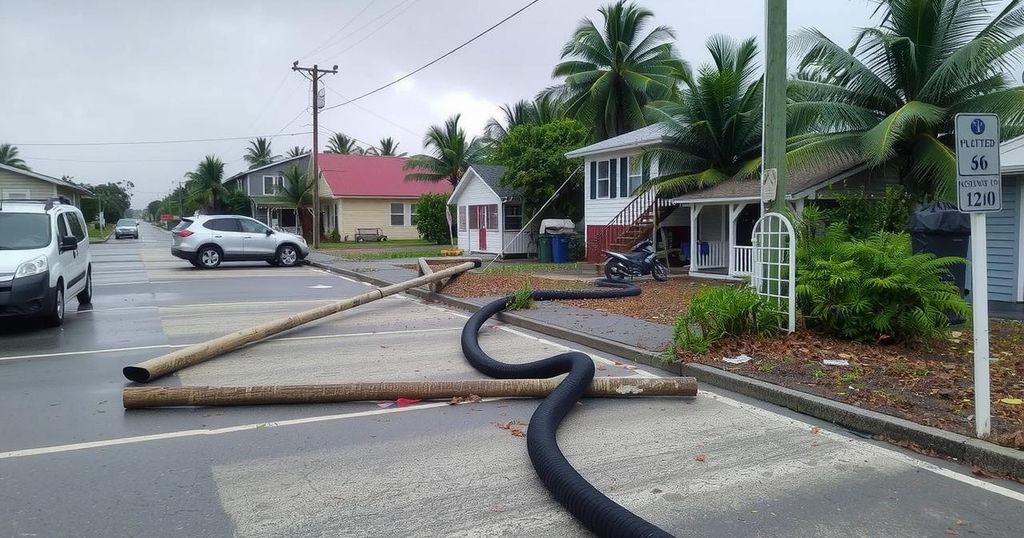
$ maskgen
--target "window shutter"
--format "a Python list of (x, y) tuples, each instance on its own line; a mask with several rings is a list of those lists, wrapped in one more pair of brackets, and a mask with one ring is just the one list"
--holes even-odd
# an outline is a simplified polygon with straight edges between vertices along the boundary
[(616, 159), (611, 159), (609, 162), (609, 198), (617, 198), (617, 172)]
[(650, 179), (650, 165), (649, 163), (645, 163), (642, 167), (642, 182), (645, 183)]
[(622, 196), (626, 197), (632, 194), (629, 188), (629, 175), (627, 159), (628, 158), (624, 157), (619, 159), (620, 163), (620, 191)]
[(597, 189), (597, 161), (591, 161), (590, 166), (590, 190), (589, 199), (596, 199)]

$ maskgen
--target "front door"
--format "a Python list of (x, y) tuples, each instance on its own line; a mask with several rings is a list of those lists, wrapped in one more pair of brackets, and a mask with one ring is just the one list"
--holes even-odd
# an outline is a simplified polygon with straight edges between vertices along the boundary
[(478, 206), (478, 208), (481, 212), (480, 220), (479, 237), (479, 250), (483, 251), (487, 249), (487, 234), (486, 223), (484, 214), (487, 206)]

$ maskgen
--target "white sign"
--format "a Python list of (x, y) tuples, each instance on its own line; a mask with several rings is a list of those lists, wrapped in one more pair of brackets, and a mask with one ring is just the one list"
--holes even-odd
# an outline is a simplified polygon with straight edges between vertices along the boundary
[(761, 194), (762, 203), (771, 204), (776, 199), (778, 176), (778, 170), (774, 168), (764, 170), (762, 175)]
[(1002, 194), (999, 153), (1000, 129), (998, 116), (994, 114), (956, 114), (955, 119), (955, 145), (957, 169), (957, 190), (958, 206), (961, 212), (997, 212), (1001, 210)]

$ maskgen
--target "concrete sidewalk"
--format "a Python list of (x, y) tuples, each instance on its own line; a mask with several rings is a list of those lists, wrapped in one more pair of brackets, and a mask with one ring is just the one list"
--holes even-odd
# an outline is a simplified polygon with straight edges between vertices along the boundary
[[(702, 364), (664, 361), (661, 354), (671, 341), (672, 327), (623, 316), (551, 302), (540, 302), (535, 309), (500, 313), (498, 318), (508, 323), (590, 347), (617, 356), (664, 370), (675, 375), (694, 376), (700, 382), (709, 384), (874, 436), (880, 436), (894, 442), (910, 442), (959, 462), (976, 465), (1005, 476), (1024, 480), (1024, 452), (873, 411), (754, 379)], [(416, 277), (418, 272), (395, 266), (411, 262), (399, 260), (350, 262), (314, 251), (308, 259), (316, 266), (381, 286)], [(409, 293), (456, 307), (473, 311), (498, 297), (459, 298), (413, 289)]]

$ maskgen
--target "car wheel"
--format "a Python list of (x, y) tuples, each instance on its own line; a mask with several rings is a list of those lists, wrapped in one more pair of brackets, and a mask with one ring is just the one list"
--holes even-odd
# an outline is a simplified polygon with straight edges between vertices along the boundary
[(76, 296), (80, 305), (90, 305), (93, 293), (93, 284), (91, 274), (91, 266), (87, 273), (85, 288)]
[(610, 259), (606, 262), (604, 271), (607, 279), (611, 281), (619, 282), (624, 281), (627, 275), (627, 271), (620, 260)]
[(213, 246), (205, 246), (198, 251), (196, 256), (201, 268), (212, 269), (218, 267), (222, 260), (221, 250)]
[(291, 267), (296, 265), (299, 260), (298, 252), (294, 246), (290, 245), (282, 245), (277, 249), (276, 259), (279, 265), (286, 267)]
[(64, 318), (65, 311), (64, 298), (64, 288), (62, 280), (58, 280), (53, 303), (49, 306), (49, 310), (44, 318), (45, 324), (50, 327), (56, 327), (62, 325)]

